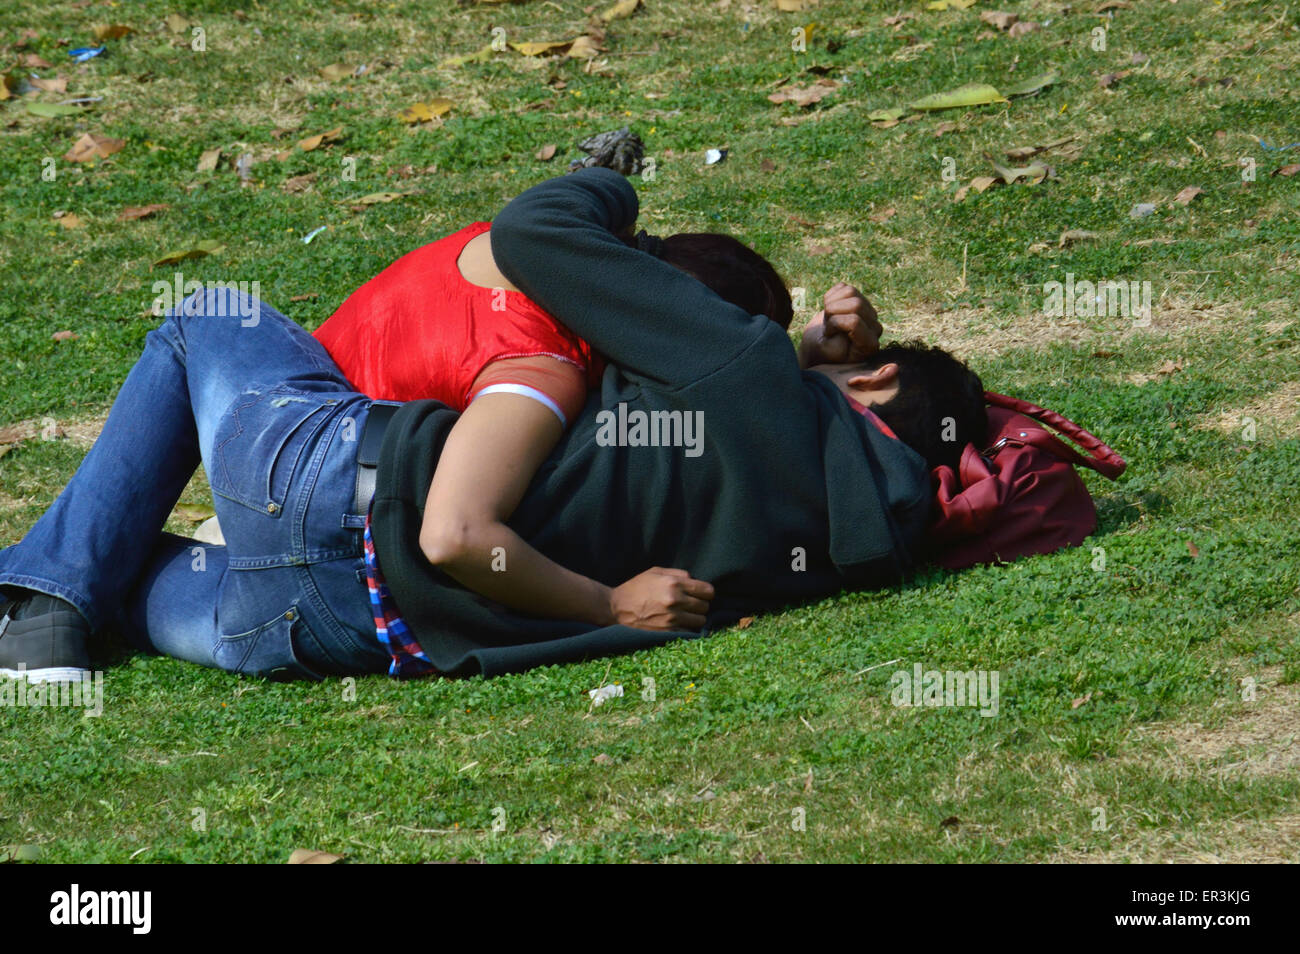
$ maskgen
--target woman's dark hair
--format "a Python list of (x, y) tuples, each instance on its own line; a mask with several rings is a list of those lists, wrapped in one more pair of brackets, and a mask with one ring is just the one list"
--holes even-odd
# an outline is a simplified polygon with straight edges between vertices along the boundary
[(987, 438), (988, 422), (983, 383), (974, 371), (947, 351), (913, 340), (884, 347), (861, 365), (864, 370), (873, 370), (890, 362), (898, 364), (898, 392), (886, 403), (872, 406), (871, 410), (889, 426), (899, 438), (923, 456), (931, 467), (946, 465), (957, 470), (964, 447), (969, 442), (982, 451)]
[(732, 236), (718, 233), (679, 233), (660, 239), (640, 233), (634, 244), (697, 279), (725, 300), (744, 309), (751, 315), (765, 315), (787, 331), (794, 316), (791, 297), (780, 275), (766, 259)]

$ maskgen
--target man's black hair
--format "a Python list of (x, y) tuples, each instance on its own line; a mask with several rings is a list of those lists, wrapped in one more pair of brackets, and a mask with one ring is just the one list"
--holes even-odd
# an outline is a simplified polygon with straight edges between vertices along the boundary
[(945, 464), (957, 470), (965, 445), (970, 442), (982, 451), (987, 437), (988, 421), (982, 381), (974, 371), (947, 351), (915, 340), (884, 347), (863, 364), (863, 370), (872, 370), (891, 362), (898, 365), (898, 393), (886, 403), (872, 406), (871, 410), (889, 426), (899, 438), (923, 456), (931, 468)]

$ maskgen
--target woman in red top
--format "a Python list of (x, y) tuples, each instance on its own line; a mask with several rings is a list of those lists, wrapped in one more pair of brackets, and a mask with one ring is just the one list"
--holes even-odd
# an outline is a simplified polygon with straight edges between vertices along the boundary
[[(421, 546), (430, 561), (466, 587), (510, 607), (557, 618), (589, 619), (598, 593), (582, 595), (584, 579), (547, 560), (524, 543), (506, 524), (533, 478), (603, 373), (603, 362), (590, 346), (517, 290), (497, 268), (490, 249), (489, 222), (479, 222), (405, 255), (353, 293), (314, 334), (358, 391), (380, 400), (436, 399), (462, 412), (443, 449), (426, 501)], [(624, 239), (697, 277), (725, 299), (788, 328), (793, 314), (790, 297), (779, 275), (761, 256), (728, 235), (682, 234), (662, 240), (642, 234)], [(612, 609), (615, 622), (657, 629), (700, 629), (713, 589), (682, 571), (654, 568), (615, 589)], [(511, 573), (500, 572), (499, 554), (507, 554)]]

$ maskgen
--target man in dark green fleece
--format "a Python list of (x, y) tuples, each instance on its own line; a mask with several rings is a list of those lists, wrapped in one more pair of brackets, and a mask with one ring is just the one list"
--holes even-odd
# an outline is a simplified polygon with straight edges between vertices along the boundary
[[(888, 585), (903, 579), (919, 561), (932, 498), (929, 469), (945, 446), (954, 452), (983, 436), (982, 388), (973, 373), (935, 406), (894, 420), (926, 456), (904, 443), (868, 409), (924, 399), (923, 386), (881, 360), (803, 371), (786, 334), (772, 322), (729, 304), (695, 279), (620, 240), (637, 218), (637, 196), (626, 178), (595, 167), (543, 183), (519, 196), (492, 222), (492, 254), (505, 277), (611, 360), (603, 381), (528, 488), (508, 524), (527, 545), (564, 568), (610, 586), (655, 565), (681, 568), (714, 586), (705, 632), (754, 613), (826, 597), (844, 589)], [(426, 494), (456, 414), (436, 401), (415, 401), (397, 411), (384, 436), (372, 513), (374, 546), (394, 601), (411, 633), (438, 672), (495, 674), (649, 647), (691, 634), (542, 619), (513, 612), (458, 585), (426, 559), (420, 544)]]

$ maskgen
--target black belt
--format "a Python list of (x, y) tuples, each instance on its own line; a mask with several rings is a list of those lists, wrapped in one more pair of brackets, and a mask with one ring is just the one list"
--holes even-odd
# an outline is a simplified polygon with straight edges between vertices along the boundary
[(387, 426), (402, 403), (374, 402), (363, 426), (356, 457), (357, 469), (352, 513), (360, 515), (367, 513), (375, 491), (377, 480), (377, 466)]

